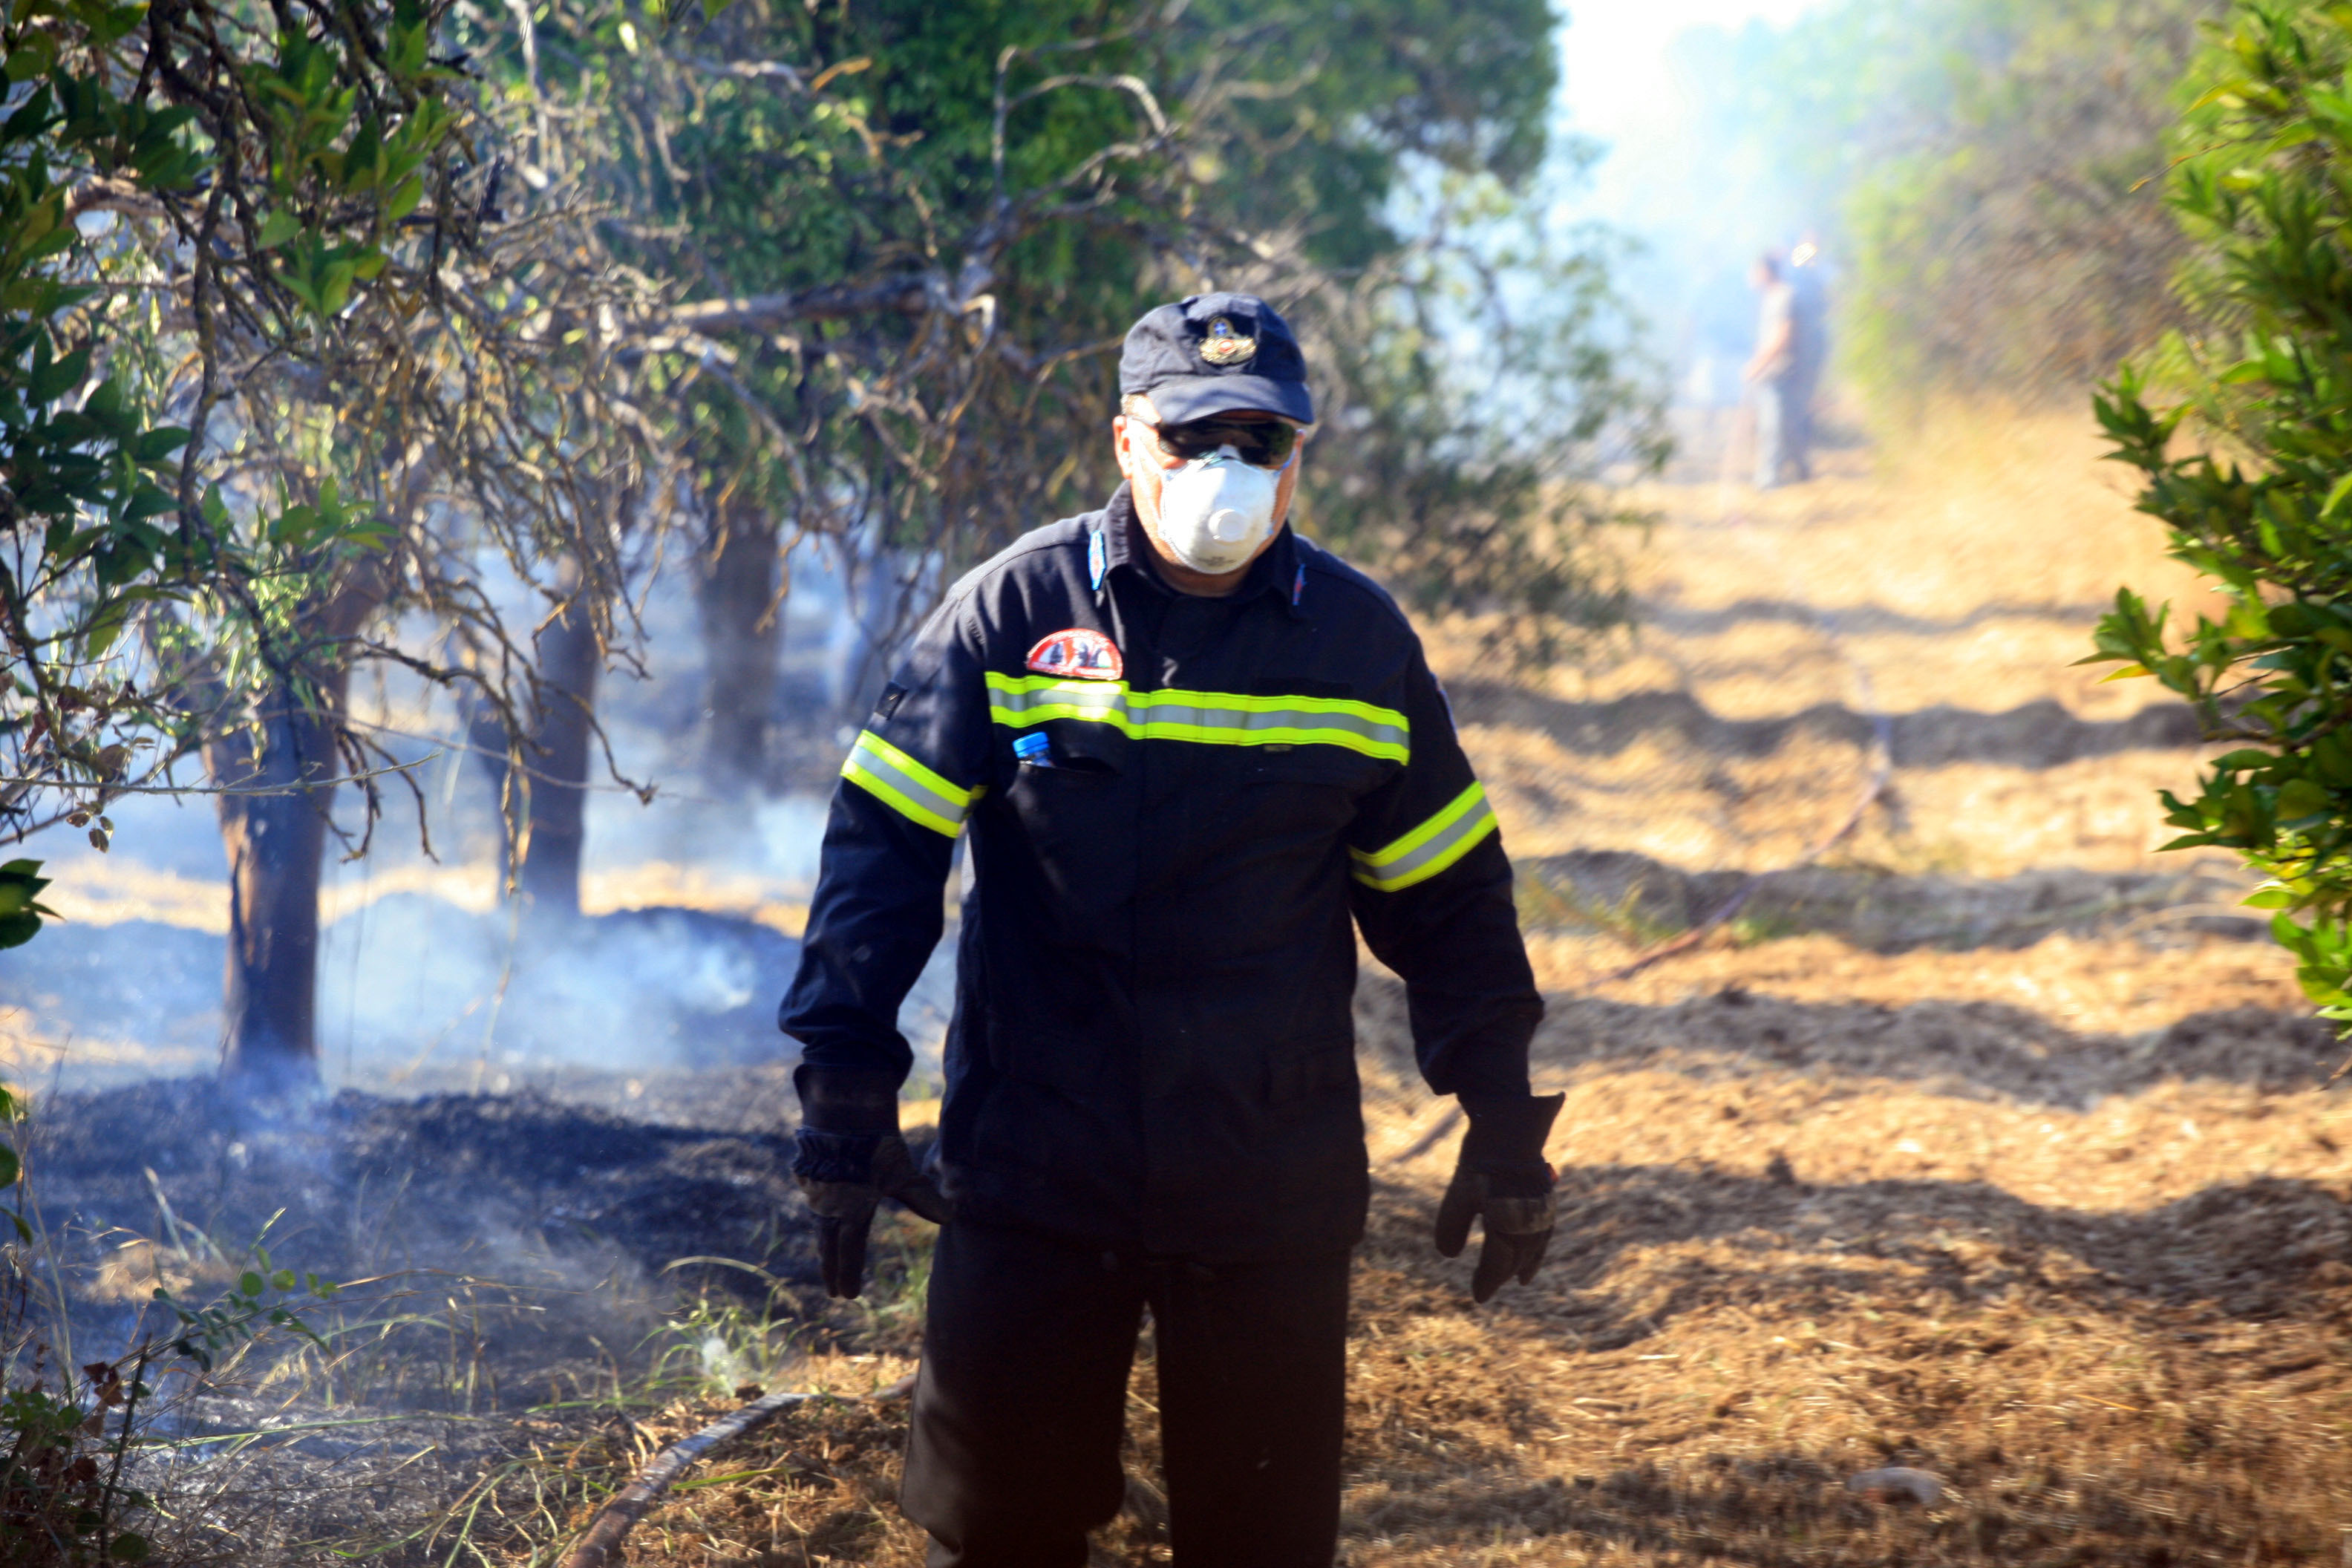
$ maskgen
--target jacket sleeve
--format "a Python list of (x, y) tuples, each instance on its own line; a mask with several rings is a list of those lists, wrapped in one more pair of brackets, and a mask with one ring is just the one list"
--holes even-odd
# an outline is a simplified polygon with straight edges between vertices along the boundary
[(1406, 673), (1404, 696), (1411, 754), (1402, 772), (1365, 800), (1351, 833), (1355, 920), (1372, 952), (1405, 981), (1417, 1060), (1435, 1092), (1506, 1098), (1528, 1094), (1528, 1047), (1543, 1011), (1518, 927), (1511, 871), (1491, 808), (1459, 743), (1445, 698), (1416, 647)]
[(779, 1010), (780, 1027), (802, 1044), (806, 1067), (889, 1073), (901, 1082), (912, 1065), (912, 1052), (896, 1023), (900, 1005), (935, 948), (944, 926), (944, 890), (956, 837), (987, 773), (988, 718), (982, 665), (964, 597), (951, 597), (927, 623), (852, 747), (832, 802), (797, 974)]

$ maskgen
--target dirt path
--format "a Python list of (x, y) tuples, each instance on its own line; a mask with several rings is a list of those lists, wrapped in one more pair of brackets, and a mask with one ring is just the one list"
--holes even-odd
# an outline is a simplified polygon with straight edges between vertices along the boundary
[[(1665, 516), (1639, 566), (1651, 622), (1635, 654), (1605, 671), (1532, 689), (1480, 674), (1459, 648), (1440, 657), (1528, 882), (1533, 944), (1550, 1003), (1537, 1072), (1569, 1098), (1554, 1144), (1566, 1210), (1552, 1266), (1482, 1312), (1464, 1300), (1466, 1268), (1431, 1256), (1424, 1226), (1452, 1147), (1387, 1164), (1360, 1277), (1344, 1561), (1349, 1564), (2333, 1563), (2352, 1546), (2352, 1240), (2344, 1101), (2315, 1088), (2336, 1059), (2327, 1031), (2308, 1022), (2280, 953), (2245, 936), (2233, 868), (2163, 858), (2152, 791), (2194, 764), (2192, 731), (2146, 689), (2070, 667), (2117, 581), (2179, 596), (2192, 589), (2066, 431), (2026, 430), (1892, 478), (1845, 452), (1821, 484), (1760, 499), (1701, 484), (1660, 488)], [(741, 1461), (759, 1473), (677, 1504), (640, 1541), (638, 1562), (919, 1562), (919, 1541), (887, 1505), (899, 1417), (860, 1409), (781, 1428)], [(1744, 926), (1623, 984), (1591, 984), (1751, 873), (1788, 864), (1849, 808), (1880, 742), (1892, 740), (1893, 788), (1820, 868), (1766, 884)], [(1443, 1112), (1402, 1071), (1402, 994), (1378, 980), (1364, 994), (1375, 1158), (1410, 1150)], [(1163, 1562), (1146, 1366), (1139, 1374), (1132, 1505), (1096, 1561)], [(1889, 1464), (1937, 1477), (1934, 1503), (1878, 1500), (1844, 1483)], [(866, 1387), (905, 1364), (876, 1364), (811, 1361), (802, 1374)]]
[[(1623, 656), (1533, 685), (1435, 638), (1433, 650), (1521, 870), (1531, 950), (1549, 1003), (1537, 1073), (1568, 1098), (1554, 1145), (1564, 1219), (1547, 1270), (1483, 1310), (1426, 1242), (1427, 1217), (1448, 1169), (1447, 1110), (1412, 1080), (1400, 989), (1369, 975), (1359, 1004), (1377, 1164), (1373, 1231), (1359, 1270), (1343, 1558), (1348, 1564), (1998, 1564), (2352, 1562), (2352, 1112), (2318, 1086), (2337, 1048), (2305, 1015), (2290, 968), (2234, 901), (2245, 881), (2234, 866), (2163, 855), (2154, 789), (2189, 777), (2195, 734), (2148, 687), (2073, 666), (2118, 582), (2180, 600), (2197, 589), (2101, 473), (2072, 424), (1946, 439), (1906, 472), (1874, 470), (1859, 451), (1834, 453), (1820, 483), (1762, 498), (1703, 482), (1659, 485), (1662, 520), (1635, 563), (1646, 626)], [(773, 1326), (721, 1298), (628, 1346), (616, 1339), (611, 1388), (520, 1410), (465, 1385), (467, 1436), (372, 1440), (345, 1484), (412, 1490), (386, 1562), (536, 1562), (577, 1524), (601, 1489), (726, 1402), (719, 1391), (656, 1415), (621, 1372), (655, 1352), (690, 1381), (725, 1366), (776, 1385), (867, 1393), (900, 1377), (915, 1350), (927, 1228), (908, 1225), (882, 1248), (891, 1285), (854, 1312)], [(501, 1184), (536, 1199), (515, 1231), (590, 1240), (610, 1211), (662, 1220), (621, 1248), (631, 1268), (666, 1280), (669, 1252), (702, 1253), (747, 1226), (780, 1269), (792, 1239), (747, 1217), (774, 1210), (781, 1075), (572, 1069), (566, 1096), (604, 1105), (601, 1120), (517, 1100), (402, 1108), (351, 1101), (359, 1127), (540, 1117), (506, 1153), (593, 1126), (616, 1153), (567, 1157), (562, 1191), (403, 1150), (404, 1214)], [(825, 1561), (912, 1568), (922, 1548), (892, 1505), (903, 1406), (811, 1406), (736, 1450), (631, 1539), (637, 1564), (803, 1565)], [(192, 1175), (137, 1150), (88, 1179), (92, 1247), (144, 1223), (151, 1190), (245, 1192), (222, 1173), (246, 1171), (242, 1141)], [(1135, 1385), (1129, 1506), (1095, 1557), (1119, 1565), (1167, 1561), (1148, 1354)], [(236, 1178), (303, 1225), (363, 1205), (339, 1164), (272, 1166)], [(1624, 980), (1605, 978), (1759, 874), (1741, 916), (1695, 949)], [(1934, 1500), (1897, 1502), (1849, 1489), (1855, 1474), (1889, 1464), (1937, 1478)], [(196, 943), (204, 924), (146, 882), (121, 884), (140, 918)], [(1884, 763), (1890, 783), (1813, 865), (1782, 874), (1849, 815)], [(685, 864), (648, 858), (667, 902), (696, 902)], [(161, 938), (142, 935), (141, 973), (171, 967)], [(421, 1258), (472, 1288), (473, 1258)], [(541, 1367), (551, 1330), (506, 1348)]]

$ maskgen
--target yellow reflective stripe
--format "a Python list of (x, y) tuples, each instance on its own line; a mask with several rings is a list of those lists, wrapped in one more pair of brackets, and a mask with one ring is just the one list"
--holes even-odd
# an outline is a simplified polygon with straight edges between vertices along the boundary
[(1015, 729), (1060, 719), (1105, 723), (1133, 738), (1235, 745), (1332, 744), (1370, 756), (1403, 763), (1410, 759), (1410, 727), (1403, 713), (1353, 700), (1276, 695), (1266, 696), (1171, 689), (1136, 692), (1122, 682), (1068, 680), (1039, 676), (1017, 678), (988, 672), (992, 720)]
[(844, 765), (842, 773), (911, 820), (954, 838), (976, 793), (961, 788), (868, 731), (861, 731)]
[(1353, 873), (1357, 880), (1381, 891), (1396, 891), (1434, 877), (1454, 864), (1497, 826), (1482, 785), (1475, 782), (1442, 809), (1406, 834), (1374, 852), (1350, 850), (1357, 863)]

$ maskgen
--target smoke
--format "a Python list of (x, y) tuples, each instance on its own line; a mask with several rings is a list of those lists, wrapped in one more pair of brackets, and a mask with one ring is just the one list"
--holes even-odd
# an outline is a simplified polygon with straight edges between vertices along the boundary
[[(798, 1048), (775, 1027), (775, 1008), (793, 975), (827, 809), (837, 689), (865, 678), (872, 650), (838, 630), (871, 610), (822, 561), (800, 560), (787, 622), (783, 728), (799, 752), (783, 758), (795, 788), (731, 798), (709, 789), (697, 772), (702, 650), (683, 573), (667, 574), (644, 602), (644, 679), (618, 672), (604, 683), (599, 709), (621, 773), (657, 786), (650, 805), (598, 770), (590, 781), (583, 903), (598, 913), (558, 932), (525, 931), (499, 890), (500, 835), (488, 773), (464, 749), (465, 728), (448, 700), (392, 677), (354, 693), (398, 756), (414, 760), (435, 854), (425, 854), (404, 788), (395, 787), (367, 856), (345, 861), (331, 846), (322, 877), (316, 1035), (327, 1085), (402, 1094), (563, 1087), (584, 1075), (631, 1077), (791, 1061)], [(23, 948), (0, 952), (0, 1077), (44, 1088), (85, 1088), (211, 1070), (220, 1049), (228, 872), (215, 815), (206, 799), (139, 796), (113, 805), (114, 849), (104, 855), (75, 837), (51, 833), (12, 852), (41, 858), (55, 885), (46, 900), (67, 915)], [(936, 1082), (953, 986), (952, 942), (942, 943), (901, 1014), (922, 1078)], [(362, 825), (354, 789), (338, 791), (337, 822), (355, 837)]]
[[(775, 1027), (775, 1008), (798, 963), (799, 943), (782, 932), (740, 917), (677, 907), (623, 910), (551, 932), (523, 930), (502, 910), (477, 916), (429, 897), (401, 893), (330, 926), (321, 948), (321, 1036), (328, 1055), (349, 1082), (392, 1088), (470, 1077), (469, 1086), (500, 1092), (563, 1068), (618, 1072), (695, 1069), (788, 1061), (796, 1048)], [(902, 1026), (918, 1047), (919, 1072), (936, 1078), (952, 990), (952, 957), (943, 944), (902, 1011)]]
[(1832, 215), (1811, 210), (1795, 182), (1749, 132), (1748, 116), (1758, 98), (1775, 89), (1754, 72), (1761, 39), (1819, 5), (1821, 0), (1665, 0), (1656, 5), (1578, 7), (1560, 34), (1563, 86), (1556, 129), (1565, 142), (1585, 138), (1600, 146), (1589, 166), (1557, 172), (1558, 217), (1601, 222), (1631, 237), (1642, 247), (1642, 259), (1623, 270), (1623, 285), (1657, 335), (1657, 347), (1674, 366), (1679, 402), (1707, 407), (1738, 400), (1738, 366), (1751, 348), (1756, 306), (1745, 277), (1751, 258), (1767, 247), (1788, 247), (1810, 230), (1828, 227)]

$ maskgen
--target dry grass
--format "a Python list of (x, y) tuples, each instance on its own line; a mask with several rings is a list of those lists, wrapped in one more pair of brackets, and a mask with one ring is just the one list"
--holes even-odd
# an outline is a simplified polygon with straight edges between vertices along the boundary
[[(1599, 984), (1646, 939), (1634, 926), (1535, 931), (1530, 948), (1552, 1010), (1536, 1047), (1539, 1079), (1569, 1096), (1554, 1146), (1565, 1208), (1554, 1260), (1534, 1285), (1473, 1309), (1465, 1262), (1436, 1259), (1425, 1232), (1452, 1140), (1406, 1162), (1446, 1112), (1400, 1068), (1405, 1037), (1394, 983), (1374, 977), (1361, 998), (1377, 1204), (1358, 1269), (1343, 1558), (1349, 1564), (2222, 1564), (2352, 1561), (2352, 1105), (2314, 1087), (2336, 1059), (2271, 946), (2188, 936), (2160, 910), (2142, 935), (2061, 931), (2016, 951), (1956, 945), (1880, 952), (1831, 931), (1743, 943), (1730, 932), (1629, 981)], [(1784, 866), (1844, 815), (1867, 772), (1874, 709), (1895, 721), (1895, 787), (1833, 863), (1915, 900), (1949, 884), (1957, 930), (1990, 879), (2036, 868), (2168, 873), (2152, 790), (2187, 778), (2197, 752), (2147, 689), (2070, 667), (2116, 582), (2179, 600), (2195, 588), (2098, 465), (2080, 424), (1940, 420), (1899, 469), (1840, 452), (1822, 483), (1763, 498), (1705, 484), (1658, 487), (1663, 521), (1635, 568), (1653, 618), (1625, 658), (1532, 686), (1500, 679), (1446, 635), (1433, 646), (1517, 854), (1632, 849), (1689, 873)], [(920, 1563), (921, 1537), (892, 1507), (906, 1407), (846, 1401), (811, 1407), (720, 1457), (632, 1539), (631, 1562), (680, 1567)], [(704, 1377), (706, 1394), (648, 1409), (639, 1390), (520, 1419), (471, 1451), (444, 1436), (448, 1522), (394, 1553), (402, 1561), (542, 1563), (628, 1470), (731, 1402)], [(754, 1358), (762, 1381), (866, 1394), (911, 1364), (919, 1292), (903, 1286), (868, 1312), (835, 1311), (816, 1352)], [(796, 931), (793, 890), (650, 860), (606, 873), (591, 902), (734, 909)], [(1105, 1567), (1166, 1561), (1148, 1343), (1133, 1387), (1129, 1508), (1096, 1547)], [(80, 888), (78, 918), (205, 921), (218, 889), (130, 868)], [(680, 1074), (607, 1085), (630, 1113), (714, 1126), (713, 1093), (763, 1119), (782, 1086)], [(1889, 1462), (1933, 1472), (1943, 1493), (1924, 1508), (1855, 1494), (1847, 1478)], [(919, 1280), (923, 1235), (896, 1235), (905, 1279)], [(477, 867), (434, 890), (486, 900)], [(740, 1318), (713, 1329), (757, 1350), (767, 1338)]]
[[(1358, 1273), (1344, 1558), (1349, 1564), (2277, 1563), (2332, 1557), (2352, 1494), (2351, 1251), (2347, 1109), (2309, 1088), (2321, 1058), (2308, 1031), (2244, 1020), (2210, 1041), (2175, 1030), (2160, 1052), (2097, 1041), (2075, 1061), (1958, 1049), (1921, 1060), (1918, 1030), (1867, 1032), (1771, 999), (1706, 999), (1646, 1034), (1554, 1020), (1538, 1069), (1570, 1094), (1553, 1152), (1564, 1167), (1560, 1242), (1538, 1285), (1472, 1309), (1463, 1264), (1435, 1259), (1424, 1237), (1445, 1154), (1388, 1169)], [(862, 1407), (814, 1413), (756, 1440), (717, 1467), (725, 1479), (674, 1503), (632, 1552), (638, 1563), (919, 1563), (920, 1536), (890, 1509), (904, 1414)], [(1162, 1562), (1148, 1361), (1137, 1377), (1131, 1508), (1098, 1545), (1099, 1563)], [(1925, 1510), (1855, 1497), (1844, 1479), (1889, 1462), (1932, 1471), (1948, 1493)], [(1402, 1147), (1434, 1110), (1402, 1080), (1382, 1079), (1371, 1098), (1375, 1145)], [(807, 1374), (870, 1388), (905, 1363), (812, 1362)], [(1395, 1048), (1391, 1002), (1373, 998), (1372, 1032)], [(1738, 1037), (1779, 1037), (1760, 1064)]]
[[(1829, 933), (1742, 944), (1727, 934), (1669, 963), (1595, 991), (1643, 940), (1631, 928), (1536, 931), (1531, 948), (1552, 1012), (1538, 1045), (1538, 1078), (1569, 1095), (1554, 1146), (1565, 1207), (1554, 1260), (1534, 1286), (1471, 1308), (1465, 1263), (1437, 1260), (1424, 1233), (1452, 1142), (1399, 1165), (1444, 1113), (1399, 1067), (1404, 1030), (1392, 982), (1365, 990), (1370, 1129), (1381, 1179), (1357, 1280), (1343, 1562), (1349, 1564), (2226, 1564), (2352, 1561), (2352, 1105), (2316, 1088), (2336, 1053), (2303, 1016), (2287, 958), (2265, 944), (2056, 934), (2021, 950), (1872, 952)], [(1866, 769), (1870, 705), (1899, 717), (1895, 792), (1839, 858), (1893, 878), (2002, 878), (2032, 868), (2168, 872), (2151, 792), (2188, 775), (2195, 748), (2139, 712), (2155, 694), (2070, 667), (2118, 581), (2179, 599), (2196, 587), (2098, 466), (2080, 424), (1946, 421), (1898, 471), (1839, 453), (1824, 483), (1763, 498), (1701, 484), (1659, 488), (1664, 521), (1638, 567), (1654, 619), (1628, 658), (1533, 689), (1504, 684), (1437, 638), (1468, 741), (1521, 856), (1627, 848), (1691, 871), (1784, 865), (1848, 807)], [(677, 1501), (632, 1556), (642, 1564), (919, 1563), (921, 1538), (891, 1508), (903, 1410), (819, 1410), (721, 1463), (746, 1473)], [(1129, 1509), (1097, 1544), (1097, 1564), (1164, 1562), (1147, 1355), (1136, 1376)], [(1944, 1490), (1926, 1508), (1855, 1494), (1845, 1479), (1890, 1462), (1933, 1472)]]

